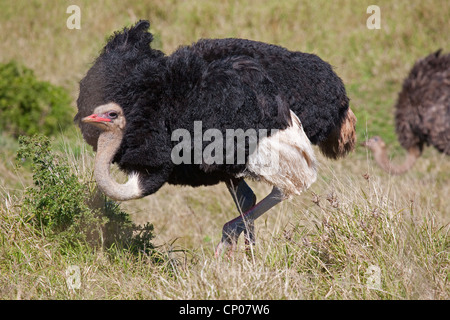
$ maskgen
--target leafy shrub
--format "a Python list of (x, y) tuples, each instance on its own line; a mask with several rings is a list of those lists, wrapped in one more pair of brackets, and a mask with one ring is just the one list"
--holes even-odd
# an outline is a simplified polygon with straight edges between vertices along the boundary
[(66, 158), (59, 157), (52, 152), (49, 139), (41, 134), (30, 137), (23, 136), (19, 137), (19, 149), (16, 155), (19, 163), (29, 160), (33, 174), (34, 185), (26, 190), (23, 208), (25, 215), (25, 220), (31, 223), (47, 237), (59, 239), (62, 243), (70, 245), (86, 242), (94, 246), (103, 246), (104, 248), (117, 247), (133, 251), (151, 253), (153, 246), (150, 241), (153, 237), (153, 225), (149, 224), (138, 226), (131, 221), (128, 214), (122, 211), (117, 204), (107, 199), (94, 187), (89, 182), (81, 181), (79, 176), (72, 172)]
[(31, 135), (39, 133), (47, 135), (52, 135), (65, 128), (72, 123), (71, 105), (71, 97), (65, 89), (45, 81), (39, 81), (32, 70), (13, 61), (5, 64), (0, 64), (0, 129), (16, 137), (20, 135)]

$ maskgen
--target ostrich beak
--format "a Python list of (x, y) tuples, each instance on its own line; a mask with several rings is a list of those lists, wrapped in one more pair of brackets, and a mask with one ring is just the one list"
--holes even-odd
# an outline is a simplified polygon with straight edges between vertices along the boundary
[(85, 123), (92, 123), (107, 122), (111, 122), (111, 120), (107, 118), (102, 117), (96, 114), (93, 114), (83, 118), (81, 121)]

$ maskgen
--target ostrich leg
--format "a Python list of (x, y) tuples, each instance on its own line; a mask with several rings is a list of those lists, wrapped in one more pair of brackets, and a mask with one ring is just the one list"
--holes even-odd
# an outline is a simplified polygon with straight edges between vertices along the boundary
[(245, 212), (252, 208), (256, 203), (256, 197), (252, 190), (243, 179), (240, 180), (227, 182), (227, 186), (229, 191), (232, 196), (237, 208), (240, 213)]
[[(244, 212), (246, 212), (252, 208), (256, 203), (256, 196), (251, 189), (247, 184), (244, 179), (239, 179), (241, 180), (227, 182), (227, 186), (229, 191), (236, 205), (239, 214), (242, 216)], [(254, 233), (254, 225), (253, 221), (248, 221), (244, 229), (244, 233), (246, 244), (254, 243), (254, 239), (250, 241), (250, 239)]]
[[(278, 187), (273, 187), (271, 193), (258, 203), (234, 219), (226, 223), (223, 227), (222, 238), (216, 249), (215, 253), (216, 257), (222, 254), (226, 250), (233, 249), (235, 248), (240, 234), (245, 230), (246, 236), (246, 243), (254, 244), (255, 240), (254, 229), (254, 220), (255, 220), (271, 208), (282, 201), (284, 199), (284, 195)], [(256, 198), (251, 190), (245, 182), (246, 181), (241, 180), (236, 188), (229, 186), (229, 189), (233, 196), (233, 199), (243, 199), (235, 203), (240, 204), (241, 202), (247, 206), (251, 202), (247, 199), (253, 194), (253, 204)], [(239, 210), (244, 207), (237, 206)]]

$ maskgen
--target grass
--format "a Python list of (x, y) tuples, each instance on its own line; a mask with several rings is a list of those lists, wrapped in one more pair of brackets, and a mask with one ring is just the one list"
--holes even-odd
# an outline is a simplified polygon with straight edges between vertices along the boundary
[[(376, 167), (370, 155), (360, 148), (344, 160), (336, 162), (320, 157), (319, 180), (304, 194), (276, 207), (257, 221), (257, 245), (250, 254), (244, 252), (241, 241), (238, 252), (230, 259), (214, 259), (214, 249), (220, 239), (222, 225), (236, 215), (233, 203), (224, 185), (196, 188), (165, 186), (155, 195), (120, 205), (137, 224), (153, 223), (155, 227), (153, 243), (161, 257), (158, 264), (148, 254), (137, 255), (118, 248), (107, 250), (81, 245), (76, 248), (62, 250), (56, 239), (50, 240), (25, 220), (26, 214), (22, 209), (26, 188), (32, 184), (32, 174), (26, 169), (16, 170), (14, 163), (18, 142), (2, 133), (0, 142), (0, 299), (435, 299), (448, 300), (450, 296), (449, 276), (450, 160), (429, 147), (410, 172), (400, 177), (390, 177)], [(383, 136), (395, 157), (402, 158), (404, 152), (396, 141), (392, 109), (402, 82), (415, 60), (441, 47), (448, 52), (450, 43), (445, 33), (450, 16), (450, 3), (446, 1), (378, 1), (381, 11), (381, 30), (367, 30), (367, 4), (360, 1), (333, 2), (276, 1), (169, 1), (157, 0), (132, 4), (120, 1), (71, 1), (80, 6), (82, 14), (81, 30), (66, 29), (66, 4), (58, 0), (4, 2), (0, 2), (0, 40), (3, 45), (0, 54), (0, 63), (15, 60), (33, 69), (39, 78), (67, 88), (72, 94), (74, 115), (79, 81), (85, 73), (109, 34), (141, 18), (150, 19), (156, 47), (168, 53), (201, 37), (242, 37), (279, 44), (290, 49), (316, 53), (333, 65), (346, 84), (352, 107), (358, 119), (357, 130), (359, 140), (375, 134)], [(74, 127), (52, 138), (52, 149), (69, 161), (71, 171), (83, 181), (92, 179), (93, 154), (86, 146)], [(73, 290), (68, 287), (66, 270), (75, 265), (81, 269), (81, 288)], [(259, 199), (269, 192), (269, 186), (250, 182)]]
[[(11, 196), (2, 199), (1, 216), (1, 293), (2, 298), (101, 299), (381, 299), (448, 299), (448, 226), (441, 223), (449, 212), (439, 211), (448, 206), (443, 196), (448, 193), (448, 184), (434, 180), (420, 180), (421, 184), (416, 188), (410, 187), (418, 178), (407, 176), (404, 182), (396, 177), (387, 183), (384, 178), (370, 171), (368, 180), (361, 176), (347, 176), (345, 168), (334, 169), (328, 161), (322, 159), (322, 177), (313, 188), (302, 196), (273, 210), (257, 223), (257, 245), (249, 256), (242, 248), (230, 259), (214, 259), (214, 245), (219, 241), (221, 224), (233, 215), (232, 201), (226, 197), (226, 191), (222, 186), (184, 190), (168, 186), (154, 196), (127, 204), (125, 208), (141, 215), (136, 220), (151, 220), (156, 226), (157, 249), (164, 258), (162, 263), (156, 264), (146, 255), (135, 256), (119, 250), (113, 254), (100, 250), (80, 249), (61, 252), (56, 245), (30, 228), (21, 218), (20, 199)], [(66, 269), (72, 265), (80, 266), (82, 285), (79, 290), (69, 290), (66, 283)], [(374, 289), (367, 288), (368, 269), (378, 267), (381, 273), (379, 286)], [(265, 194), (267, 187), (255, 185), (258, 194)], [(435, 193), (444, 202), (440, 205), (431, 197)], [(221, 211), (214, 206), (215, 202), (222, 202)], [(429, 175), (437, 174), (442, 167)], [(153, 210), (143, 216), (145, 210)]]

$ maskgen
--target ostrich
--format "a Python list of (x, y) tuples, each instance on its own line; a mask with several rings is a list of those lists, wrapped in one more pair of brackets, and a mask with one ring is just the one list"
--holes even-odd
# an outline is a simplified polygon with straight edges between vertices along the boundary
[(417, 61), (410, 72), (408, 77), (404, 80), (403, 87), (399, 94), (395, 114), (396, 132), (400, 143), (407, 151), (406, 159), (399, 165), (392, 164), (388, 158), (384, 141), (378, 135), (361, 144), (373, 152), (375, 161), (386, 171), (395, 175), (403, 174), (411, 168), (421, 154), (425, 144), (434, 146), (440, 152), (450, 155), (450, 54), (441, 55), (441, 49)]
[[(254, 220), (280, 202), (307, 189), (316, 180), (317, 166), (312, 144), (317, 145), (327, 157), (336, 159), (344, 156), (354, 148), (356, 118), (350, 108), (343, 83), (328, 64), (315, 55), (290, 51), (278, 46), (241, 39), (204, 39), (189, 46), (182, 46), (169, 56), (151, 47), (152, 34), (148, 32), (149, 22), (141, 20), (131, 27), (115, 33), (108, 41), (101, 53), (80, 83), (80, 90), (77, 102), (78, 112), (75, 118), (87, 143), (96, 151), (94, 175), (100, 189), (110, 198), (121, 201), (140, 198), (154, 193), (166, 183), (178, 185), (201, 186), (225, 182), (240, 214), (224, 225), (221, 240), (216, 249), (216, 256), (234, 249), (241, 233), (244, 232), (246, 244), (255, 244)], [(256, 131), (256, 136), (245, 135), (243, 144), (223, 142), (215, 156), (223, 149), (223, 159), (211, 162), (204, 158), (196, 161), (195, 157), (207, 149), (212, 140), (191, 144), (180, 153), (184, 159), (193, 160), (180, 163), (173, 161), (174, 150), (181, 142), (174, 137), (174, 133), (181, 129), (193, 136), (199, 122), (204, 137), (213, 129), (225, 137), (230, 129), (247, 133)], [(254, 179), (273, 185), (272, 191), (257, 204), (255, 194), (244, 179)], [(130, 177), (126, 183), (120, 185), (110, 176), (110, 167), (113, 162)], [(238, 159), (237, 154), (243, 151), (244, 159)], [(256, 150), (250, 147), (256, 139)], [(275, 154), (277, 162), (270, 162)]]

